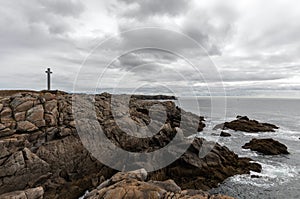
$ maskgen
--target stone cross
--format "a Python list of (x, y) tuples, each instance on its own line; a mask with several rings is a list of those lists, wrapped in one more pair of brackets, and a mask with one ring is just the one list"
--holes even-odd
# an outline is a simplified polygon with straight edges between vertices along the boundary
[(51, 90), (50, 83), (51, 83), (50, 80), (50, 76), (52, 73), (50, 68), (46, 68), (48, 69), (45, 71), (47, 74), (47, 82), (48, 90)]

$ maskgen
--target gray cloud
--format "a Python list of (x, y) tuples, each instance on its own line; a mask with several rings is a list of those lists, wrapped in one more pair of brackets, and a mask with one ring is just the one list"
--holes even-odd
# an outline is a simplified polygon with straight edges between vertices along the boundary
[[(221, 1), (191, 1), (183, 0), (179, 1), (167, 0), (163, 1), (155, 0), (136, 1), (130, 0), (114, 0), (109, 2), (71, 0), (63, 1), (53, 0), (14, 1), (1, 1), (0, 12), (0, 88), (24, 88), (43, 89), (45, 85), (45, 68), (51, 66), (54, 71), (53, 78), (53, 87), (71, 91), (76, 75), (80, 68), (85, 69), (82, 78), (85, 88), (94, 87), (91, 77), (97, 79), (111, 61), (113, 62), (106, 72), (103, 83), (106, 88), (110, 88), (124, 76), (121, 87), (126, 88), (133, 86), (145, 84), (155, 85), (160, 83), (185, 92), (186, 86), (193, 86), (199, 93), (206, 89), (205, 80), (182, 58), (171, 53), (178, 53), (191, 60), (202, 72), (207, 74), (211, 82), (218, 86), (218, 72), (207, 71), (207, 54), (196, 45), (180, 38), (174, 31), (181, 32), (204, 47), (218, 69), (228, 91), (238, 93), (260, 90), (292, 90), (299, 91), (300, 85), (300, 45), (298, 36), (300, 29), (298, 21), (300, 15), (298, 3), (293, 0), (288, 3), (284, 3), (279, 0), (271, 1), (247, 0), (243, 3), (229, 1), (225, 3)], [(82, 67), (81, 64), (94, 46), (115, 34), (115, 38), (96, 49)], [(158, 31), (148, 28), (126, 34), (120, 32), (143, 27), (152, 27), (173, 30), (169, 32)], [(162, 46), (166, 49), (174, 49), (170, 53), (157, 49), (136, 50), (139, 46), (146, 47)], [(141, 89), (146, 92), (158, 91), (154, 88)], [(187, 80), (181, 79), (183, 75)]]
[[(168, 22), (164, 22), (172, 19), (175, 15), (181, 16), (182, 20), (179, 29), (171, 28), (176, 31), (181, 32), (192, 39), (204, 48), (209, 55), (221, 55), (221, 48), (225, 45), (225, 41), (229, 39), (235, 27), (234, 24), (237, 16), (236, 11), (234, 8), (223, 3), (217, 5), (209, 12), (200, 7), (195, 7), (192, 1), (164, 1), (154, 0), (140, 1), (122, 0), (118, 2), (125, 2), (125, 5), (120, 4), (121, 10), (118, 14), (121, 22), (119, 25), (120, 31), (127, 31), (134, 28), (154, 27), (161, 28), (165, 28), (169, 26)], [(124, 38), (124, 45), (128, 45), (134, 41), (134, 43), (160, 43), (164, 42), (166, 46), (173, 45), (172, 48), (178, 48), (192, 52), (195, 45), (191, 46), (187, 46), (188, 42), (179, 39), (175, 36), (171, 34), (157, 34), (149, 29), (149, 30), (135, 34), (128, 34), (126, 38)]]
[(161, 15), (169, 15), (173, 16), (180, 15), (187, 11), (189, 7), (189, 0), (176, 0), (178, 1), (170, 0), (159, 1), (157, 0), (145, 0), (141, 1), (129, 0), (120, 0), (120, 2), (124, 2), (127, 4), (124, 6), (132, 7), (132, 9), (129, 9), (122, 14), (128, 17), (139, 18), (147, 18), (152, 16)]
[(220, 55), (222, 52), (222, 48), (229, 39), (233, 37), (235, 29), (235, 25), (237, 18), (237, 13), (236, 8), (227, 4), (221, 3), (215, 6), (210, 10), (206, 10), (202, 8), (192, 8), (185, 19), (182, 25), (184, 34), (185, 33), (203, 46), (207, 50), (210, 55)]
[(147, 49), (138, 49), (134, 51), (125, 54), (118, 58), (115, 64), (113, 63), (117, 67), (124, 69), (129, 68), (129, 69), (143, 65), (156, 63), (157, 64), (170, 64), (180, 58), (170, 52), (159, 49), (149, 49), (145, 48)]
[[(73, 31), (71, 22), (83, 12), (84, 8), (77, 5), (76, 1), (65, 1), (63, 4), (59, 1), (51, 1), (51, 6), (48, 6), (46, 1), (32, 0), (34, 1), (12, 1), (2, 2), (0, 12), (1, 16), (0, 23), (0, 54), (1, 62), (0, 73), (1, 80), (0, 85), (4, 88), (26, 88), (43, 89), (45, 86), (45, 77), (44, 68), (49, 67), (56, 68), (56, 72), (66, 73), (64, 71), (67, 67), (65, 61), (58, 61), (69, 52), (73, 52), (68, 56), (73, 57), (79, 52), (75, 47), (74, 40), (70, 38), (67, 34)], [(60, 84), (57, 88), (61, 87), (70, 90), (71, 87)], [(76, 69), (76, 65), (72, 65), (71, 70)]]
[(58, 15), (65, 16), (79, 17), (82, 13), (84, 10), (84, 5), (81, 1), (77, 0), (66, 0), (62, 1), (58, 0), (38, 0), (38, 2), (44, 11), (45, 10), (46, 12), (50, 12)]

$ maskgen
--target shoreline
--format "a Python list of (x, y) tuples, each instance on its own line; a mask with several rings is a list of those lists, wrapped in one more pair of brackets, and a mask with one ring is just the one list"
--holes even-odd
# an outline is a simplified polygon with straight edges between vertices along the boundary
[[(87, 190), (91, 190), (115, 174), (116, 170), (109, 168), (90, 156), (89, 152), (82, 145), (78, 136), (71, 103), (72, 95), (58, 91), (23, 92), (1, 99), (0, 104), (1, 121), (0, 140), (0, 147), (4, 147), (5, 155), (0, 157), (0, 161), (5, 163), (0, 168), (3, 172), (0, 179), (19, 183), (17, 187), (9, 184), (0, 185), (3, 193), (41, 186), (46, 197), (54, 197), (75, 198), (81, 196)], [(110, 104), (111, 94), (103, 93), (95, 96), (95, 104), (99, 123), (104, 127), (106, 136), (117, 146), (126, 150), (136, 152), (155, 151), (167, 145), (178, 132), (179, 127), (183, 133), (184, 138), (201, 131), (205, 128), (205, 122), (203, 118), (179, 108), (172, 101), (146, 100), (150, 97), (139, 96), (140, 99), (132, 98), (130, 108), (131, 116), (137, 124), (148, 125), (151, 121), (148, 108), (158, 103), (166, 109), (153, 109), (158, 115), (162, 115), (167, 110), (167, 119), (164, 124), (157, 120), (157, 127), (163, 126), (154, 137), (142, 139), (126, 135), (130, 131), (136, 134), (136, 130), (130, 129), (127, 118), (125, 124), (126, 131), (122, 131), (112, 118)], [(184, 154), (173, 163), (157, 171), (150, 172), (148, 180), (162, 181), (172, 179), (183, 189), (194, 189), (209, 190), (217, 186), (229, 177), (239, 174), (246, 174), (252, 171), (261, 172), (261, 166), (256, 163), (252, 163), (250, 158), (241, 158), (227, 148), (215, 143), (213, 150), (208, 151), (207, 155), (201, 158), (198, 155), (203, 147), (209, 147), (211, 143), (201, 138), (195, 138)], [(7, 165), (11, 164), (22, 165), (19, 160), (27, 161), (25, 168), (32, 173), (17, 174), (11, 174), (11, 170)], [(182, 113), (186, 115), (188, 124), (186, 127), (180, 126)], [(123, 118), (124, 109), (120, 109), (117, 114), (119, 118)], [(140, 168), (139, 162), (131, 161), (132, 166)], [(197, 123), (197, 132), (195, 132), (191, 127)], [(79, 105), (85, 108), (85, 101), (80, 101)], [(53, 181), (58, 181), (57, 186), (52, 186)], [(66, 191), (61, 190), (66, 186), (71, 188)], [(77, 124), (84, 128), (87, 123)], [(86, 134), (93, 133), (87, 129)], [(31, 170), (38, 167), (42, 170)], [(21, 166), (15, 169), (25, 169)], [(252, 121), (251, 126), (257, 123)], [(28, 183), (33, 185), (27, 188)], [(107, 156), (107, 161), (112, 157)], [(79, 107), (79, 111), (84, 110)], [(21, 178), (23, 182), (19, 182)]]

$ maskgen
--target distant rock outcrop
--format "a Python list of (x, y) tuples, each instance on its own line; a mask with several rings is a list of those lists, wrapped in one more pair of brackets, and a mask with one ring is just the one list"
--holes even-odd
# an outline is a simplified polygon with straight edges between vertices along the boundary
[(178, 99), (174, 96), (164, 95), (132, 95), (132, 99), (133, 98), (144, 100), (175, 100)]
[(229, 122), (224, 122), (226, 123), (216, 125), (213, 129), (215, 130), (219, 129), (223, 129), (223, 130), (227, 129), (231, 129), (237, 131), (242, 131), (251, 133), (264, 132), (274, 132), (276, 128), (277, 129), (280, 128), (276, 126), (276, 125), (268, 123), (261, 123), (255, 120), (251, 120), (246, 116), (237, 116), (237, 119), (233, 121)]
[(121, 198), (124, 199), (147, 198), (156, 199), (166, 199), (170, 198), (177, 199), (186, 199), (190, 198), (199, 199), (235, 199), (229, 196), (217, 195), (211, 195), (207, 193), (200, 190), (182, 190), (174, 181), (170, 179), (165, 181), (146, 181), (147, 176), (147, 172), (143, 169), (139, 170), (126, 173), (119, 172), (106, 181), (101, 184), (95, 189), (90, 192), (84, 196), (84, 199), (108, 199), (112, 198), (117, 199)]
[[(85, 190), (93, 188), (116, 173), (117, 171), (106, 166), (94, 158), (81, 142), (76, 128), (72, 106), (72, 95), (58, 91), (29, 92), (23, 91), (12, 95), (1, 95), (0, 106), (0, 195), (16, 191), (21, 194), (31, 188), (42, 187), (44, 191), (44, 198), (78, 198)], [(153, 101), (130, 98), (130, 120), (124, 121), (125, 128), (120, 128), (114, 118), (122, 118), (125, 110), (121, 109), (113, 114), (111, 108), (112, 98), (110, 94), (104, 93), (93, 97), (97, 120), (112, 143), (125, 150), (135, 152), (151, 152), (166, 146), (178, 132), (185, 128), (182, 136), (187, 137), (201, 131), (205, 126), (203, 117), (188, 113), (176, 106), (174, 102), (168, 101)], [(196, 138), (183, 156), (165, 168), (149, 173), (149, 179), (156, 180), (165, 180), (172, 179), (183, 189), (193, 188), (207, 190), (216, 186), (228, 177), (237, 174), (249, 173), (251, 170), (260, 171), (260, 164), (251, 163), (251, 159), (239, 157), (228, 149), (218, 144), (214, 145), (203, 139)], [(151, 138), (139, 138), (126, 134), (140, 132), (136, 128), (143, 128), (151, 123), (154, 130), (159, 129)], [(85, 103), (80, 104), (84, 107), (78, 112), (84, 112)], [(166, 113), (166, 119), (160, 122), (160, 119)], [(207, 150), (204, 157), (198, 156)], [(157, 105), (165, 107), (160, 110)], [(184, 118), (185, 126), (181, 125)], [(156, 117), (150, 117), (153, 112)], [(181, 117), (184, 113), (185, 118)]]
[(249, 149), (253, 151), (258, 151), (256, 152), (262, 153), (266, 155), (274, 155), (285, 154), (289, 154), (288, 150), (287, 152), (287, 147), (283, 144), (277, 141), (270, 138), (268, 139), (259, 139), (253, 138), (250, 142), (245, 144), (242, 148), (247, 149)]

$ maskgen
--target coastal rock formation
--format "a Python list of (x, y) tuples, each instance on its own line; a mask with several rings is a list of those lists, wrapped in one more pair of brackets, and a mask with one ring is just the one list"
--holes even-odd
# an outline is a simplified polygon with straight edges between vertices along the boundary
[(37, 93), (23, 92), (23, 93), (2, 97), (0, 102), (2, 109), (0, 113), (0, 178), (0, 194), (42, 186), (44, 189), (44, 198), (75, 198), (81, 194), (83, 190), (87, 189), (98, 182), (100, 178), (108, 178), (116, 172), (93, 159), (81, 143), (76, 131), (72, 115), (71, 102), (72, 96), (61, 92), (54, 93), (44, 92)]
[(266, 155), (274, 155), (285, 154), (289, 154), (288, 150), (287, 152), (287, 147), (283, 144), (277, 141), (270, 138), (268, 139), (259, 139), (253, 138), (250, 142), (245, 144), (242, 148), (247, 149), (249, 149), (253, 151), (258, 151), (256, 152), (262, 153)]
[(20, 191), (16, 191), (0, 195), (0, 198), (3, 199), (43, 199), (44, 191), (43, 187), (35, 187), (37, 188), (33, 188)]
[[(117, 171), (106, 166), (93, 157), (83, 145), (78, 133), (77, 125), (86, 127), (86, 123), (80, 124), (81, 120), (74, 120), (74, 113), (72, 109), (72, 95), (59, 91), (45, 92), (22, 92), (11, 95), (1, 95), (0, 106), (0, 194), (8, 193), (38, 187), (43, 187), (44, 193), (44, 198), (78, 198), (84, 191), (96, 186), (116, 173)], [(167, 145), (177, 133), (185, 138), (205, 128), (204, 118), (185, 111), (176, 106), (174, 102), (168, 101), (163, 102), (130, 98), (129, 109), (130, 116), (126, 117), (127, 111), (122, 101), (112, 101), (112, 96), (107, 93), (94, 96), (88, 96), (94, 104), (95, 112), (86, 111), (84, 101), (80, 101), (81, 107), (76, 111), (94, 115), (101, 126), (107, 138), (116, 146), (132, 152), (149, 152), (157, 150)], [(260, 171), (260, 165), (253, 163), (247, 158), (240, 158), (225, 147), (196, 138), (185, 154), (166, 168), (150, 173), (148, 177), (153, 180), (165, 180), (172, 179), (184, 189), (193, 188), (207, 190), (216, 186), (228, 177), (237, 174), (249, 173), (251, 170)], [(152, 137), (142, 137), (132, 136), (138, 132), (142, 134), (149, 123), (149, 131), (154, 133)], [(119, 108), (115, 112), (111, 107), (112, 103)], [(139, 162), (133, 162), (140, 169)]]
[(226, 129), (231, 129), (237, 131), (242, 131), (251, 133), (264, 132), (275, 132), (275, 128), (276, 129), (280, 128), (276, 126), (276, 125), (268, 123), (261, 123), (255, 120), (251, 120), (246, 116), (237, 116), (237, 119), (233, 121), (229, 122), (224, 122), (226, 123), (216, 125), (213, 129), (214, 130), (221, 129), (225, 130)]
[(182, 189), (195, 189), (208, 190), (213, 187), (217, 187), (219, 183), (224, 181), (228, 177), (239, 174), (249, 174), (252, 169), (252, 171), (261, 172), (261, 165), (255, 163), (251, 163), (251, 158), (240, 158), (226, 147), (222, 146), (217, 143), (209, 142), (202, 138), (196, 138), (185, 153), (176, 161), (167, 167), (149, 174), (149, 179), (163, 181), (169, 179), (173, 179)]
[(92, 191), (84, 196), (84, 199), (105, 199), (112, 198), (119, 199), (117, 198), (130, 199), (141, 198), (162, 199), (166, 199), (170, 198), (177, 199), (186, 199), (190, 198), (205, 199), (233, 199), (232, 197), (219, 195), (211, 195), (207, 193), (200, 190), (182, 190), (174, 181), (170, 179), (165, 181), (145, 181), (147, 177), (147, 172), (143, 169), (126, 173), (119, 172), (98, 186), (97, 189), (92, 190)]

